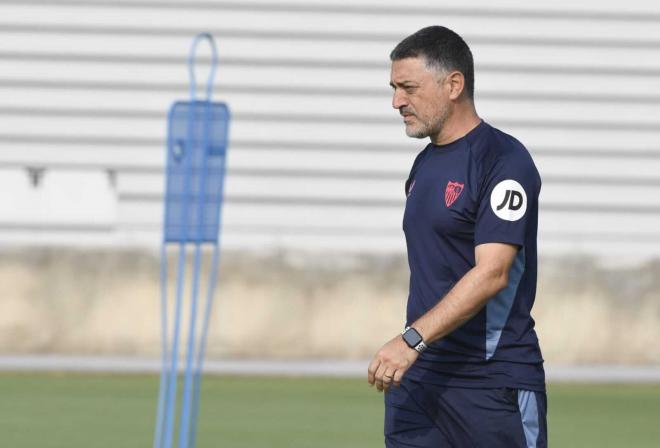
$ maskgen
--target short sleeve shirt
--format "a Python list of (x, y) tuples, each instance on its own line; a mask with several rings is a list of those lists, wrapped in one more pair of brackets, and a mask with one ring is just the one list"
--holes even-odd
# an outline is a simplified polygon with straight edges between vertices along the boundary
[(443, 146), (430, 144), (417, 156), (405, 186), (407, 196), (403, 226), (406, 238), (410, 271), (410, 282), (406, 323), (411, 324), (435, 305), (475, 264), (475, 246), (487, 243), (507, 243), (518, 247), (517, 255), (509, 273), (509, 282), (506, 288), (488, 300), (486, 306), (470, 320), (445, 337), (432, 343), (405, 375), (418, 380), (458, 387), (507, 387), (541, 390), (545, 388), (543, 361), (531, 314), (536, 294), (538, 201), (541, 185), (540, 176), (528, 151), (519, 141), (482, 121), (479, 125), (462, 138)]

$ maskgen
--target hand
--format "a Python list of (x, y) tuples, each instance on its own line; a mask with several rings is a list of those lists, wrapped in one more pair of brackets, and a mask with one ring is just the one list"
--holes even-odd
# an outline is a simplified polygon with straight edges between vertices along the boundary
[(368, 369), (368, 381), (371, 386), (375, 385), (378, 391), (388, 390), (391, 385), (398, 387), (404, 374), (408, 369), (412, 365), (419, 355), (417, 351), (409, 347), (400, 334), (387, 343), (377, 352)]

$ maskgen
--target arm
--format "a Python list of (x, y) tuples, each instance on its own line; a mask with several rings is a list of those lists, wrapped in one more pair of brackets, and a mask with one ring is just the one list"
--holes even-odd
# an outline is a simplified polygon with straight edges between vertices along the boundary
[[(418, 331), (427, 344), (442, 338), (466, 322), (480, 311), (493, 296), (506, 287), (509, 271), (518, 251), (518, 246), (499, 243), (480, 244), (475, 249), (475, 267), (468, 271), (443, 299), (411, 325)], [(400, 334), (388, 342), (378, 351), (368, 369), (368, 380), (371, 385), (375, 385), (379, 391), (386, 390), (393, 384), (398, 386), (404, 374), (417, 358), (419, 353), (407, 346)]]

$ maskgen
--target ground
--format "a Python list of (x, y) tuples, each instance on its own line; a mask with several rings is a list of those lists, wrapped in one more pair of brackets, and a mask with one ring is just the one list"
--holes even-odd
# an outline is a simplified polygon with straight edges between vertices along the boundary
[[(259, 448), (359, 448), (382, 447), (382, 396), (368, 386), (365, 379), (334, 379), (213, 376), (204, 378), (198, 447)], [(0, 373), (0, 436), (2, 445), (14, 448), (72, 448), (151, 447), (152, 441), (158, 382), (157, 376), (140, 375)], [(566, 448), (575, 447), (614, 447), (639, 448), (660, 446), (660, 385), (579, 385), (553, 384), (549, 387), (549, 426), (551, 446)]]

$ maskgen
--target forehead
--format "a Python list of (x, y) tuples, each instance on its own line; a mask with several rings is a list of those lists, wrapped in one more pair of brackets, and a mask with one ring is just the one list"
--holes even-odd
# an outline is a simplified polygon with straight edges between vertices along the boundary
[(426, 65), (426, 60), (422, 57), (412, 57), (403, 59), (392, 61), (391, 68), (391, 81), (396, 84), (399, 84), (408, 81), (420, 82), (428, 78), (434, 76)]

